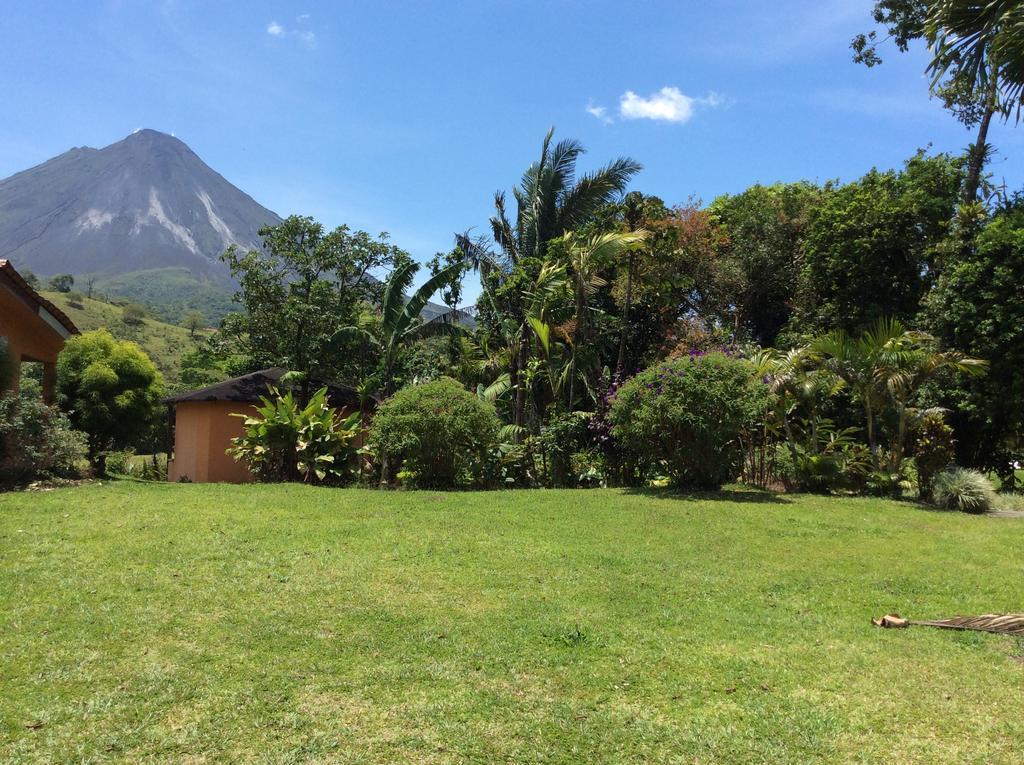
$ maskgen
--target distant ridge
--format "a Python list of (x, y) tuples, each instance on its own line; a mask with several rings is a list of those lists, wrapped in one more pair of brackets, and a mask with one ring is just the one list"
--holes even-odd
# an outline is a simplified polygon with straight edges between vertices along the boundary
[(114, 275), (151, 269), (184, 267), (199, 280), (230, 288), (230, 273), (219, 257), (232, 243), (246, 249), (259, 247), (258, 228), (279, 223), (282, 218), (248, 196), (208, 166), (182, 140), (154, 130), (142, 129), (103, 149), (78, 147), (0, 181), (0, 258), (10, 258), (18, 267), (46, 274), (60, 273)]

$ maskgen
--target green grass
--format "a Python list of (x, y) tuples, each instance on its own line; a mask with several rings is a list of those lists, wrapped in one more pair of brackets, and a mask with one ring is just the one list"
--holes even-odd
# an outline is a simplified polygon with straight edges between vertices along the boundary
[(43, 290), (43, 295), (68, 315), (79, 329), (84, 332), (106, 327), (115, 337), (131, 340), (139, 344), (162, 373), (168, 390), (177, 390), (182, 355), (191, 348), (206, 333), (198, 331), (194, 340), (188, 329), (149, 318), (144, 319), (141, 324), (129, 324), (123, 321), (123, 307), (106, 302), (83, 297), (79, 307), (70, 303), (67, 294)]
[(925, 618), (1024, 609), (1024, 520), (930, 512), (905, 502), (730, 493), (699, 499), (607, 490), (432, 494), (316, 489), (298, 486), (202, 486), (119, 482), (50, 492), (0, 495), (0, 762), (310, 762), (719, 763), (950, 762), (1019, 763), (1024, 735), (1024, 643), (1007, 637), (926, 629), (879, 630), (868, 619), (890, 611)]

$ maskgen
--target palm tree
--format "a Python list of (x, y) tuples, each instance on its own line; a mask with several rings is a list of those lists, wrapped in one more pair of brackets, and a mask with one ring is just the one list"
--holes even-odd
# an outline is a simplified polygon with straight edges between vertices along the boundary
[[(640, 229), (635, 231), (606, 233), (584, 239), (571, 232), (566, 233), (560, 240), (566, 249), (573, 280), (576, 324), (573, 335), (568, 407), (572, 409), (575, 403), (575, 386), (576, 372), (579, 368), (578, 360), (581, 354), (597, 359), (591, 351), (590, 314), (589, 300), (606, 282), (600, 275), (601, 270), (619, 260), (624, 253), (633, 253), (643, 245), (649, 233)], [(584, 370), (588, 382), (593, 383), (596, 369)]]
[[(564, 140), (552, 146), (553, 127), (544, 138), (540, 158), (526, 170), (519, 186), (512, 189), (516, 205), (514, 221), (509, 219), (504, 191), (494, 195), (495, 214), (490, 220), (492, 235), (501, 253), (495, 255), (478, 241), (474, 242), (465, 235), (458, 237), (459, 244), (481, 274), (487, 293), (490, 274), (496, 275), (499, 284), (513, 275), (519, 265), (526, 259), (544, 261), (550, 241), (589, 222), (599, 210), (622, 194), (630, 180), (642, 167), (629, 158), (619, 158), (592, 173), (576, 178), (576, 164), (584, 149), (578, 141)], [(530, 355), (531, 329), (524, 297), (517, 299), (502, 312), (516, 328), (506, 334), (515, 339), (509, 371), (513, 400), (513, 425), (521, 431), (525, 423), (527, 388), (525, 378)], [(493, 295), (484, 295), (494, 303)]]
[(964, 203), (974, 203), (981, 180), (981, 174), (990, 150), (986, 142), (993, 115), (998, 111), (1007, 119), (1015, 104), (1018, 117), (1024, 101), (1024, 3), (1018, 0), (936, 0), (931, 3), (924, 21), (924, 32), (934, 56), (927, 70), (933, 77), (933, 87), (948, 74), (961, 90), (977, 95), (979, 102), (977, 139), (969, 148), (967, 168), (962, 195)]
[(394, 368), (402, 349), (412, 341), (432, 334), (461, 332), (460, 325), (447, 313), (429, 322), (421, 322), (420, 314), (434, 293), (462, 269), (463, 263), (454, 263), (439, 271), (418, 288), (407, 301), (405, 297), (419, 268), (418, 264), (410, 260), (398, 265), (386, 282), (379, 314), (376, 320), (339, 328), (332, 337), (335, 342), (361, 340), (370, 344), (380, 354), (378, 387), (384, 398), (394, 393)]
[[(627, 341), (632, 303), (632, 290), (639, 251), (636, 247), (627, 249), (628, 256), (626, 266), (626, 279), (624, 303), (618, 355), (616, 367), (616, 374), (620, 379), (624, 373)], [(634, 191), (625, 195), (623, 202), (623, 217), (628, 230), (632, 232), (640, 231), (645, 217), (647, 200), (642, 192)]]
[(819, 430), (821, 422), (819, 411), (821, 401), (838, 392), (845, 383), (828, 369), (820, 366), (821, 358), (810, 346), (803, 346), (784, 351), (769, 348), (757, 353), (752, 359), (755, 369), (768, 385), (776, 403), (776, 415), (781, 422), (792, 456), (797, 457), (797, 444), (790, 415), (802, 406), (807, 412), (809, 450), (816, 455), (820, 450)]
[(878, 418), (890, 403), (897, 414), (897, 432), (891, 457), (892, 473), (898, 468), (904, 454), (909, 403), (923, 380), (944, 369), (975, 375), (983, 373), (988, 363), (953, 351), (937, 351), (934, 337), (922, 332), (907, 330), (899, 320), (882, 318), (857, 338), (852, 338), (839, 329), (813, 342), (811, 348), (823, 357), (828, 367), (846, 383), (864, 407), (867, 435), (873, 467), (876, 471), (882, 469), (878, 441)]

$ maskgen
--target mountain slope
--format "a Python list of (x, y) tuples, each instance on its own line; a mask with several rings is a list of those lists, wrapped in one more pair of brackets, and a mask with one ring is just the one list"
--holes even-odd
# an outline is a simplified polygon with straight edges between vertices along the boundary
[(162, 373), (168, 390), (178, 390), (182, 356), (209, 333), (206, 329), (199, 332), (192, 338), (188, 329), (147, 318), (136, 324), (125, 323), (123, 307), (102, 301), (83, 297), (73, 302), (68, 293), (44, 291), (40, 293), (66, 313), (80, 330), (84, 332), (105, 327), (117, 338), (133, 340), (145, 351)]
[(180, 140), (154, 130), (141, 130), (103, 149), (77, 147), (44, 163), (0, 181), (0, 256), (14, 260), (20, 267), (46, 274), (63, 272), (108, 275), (175, 266), (186, 267), (194, 276), (228, 287), (231, 277), (219, 257), (231, 243), (247, 249), (259, 246), (258, 228), (281, 221), (278, 215), (264, 207), (216, 173)]

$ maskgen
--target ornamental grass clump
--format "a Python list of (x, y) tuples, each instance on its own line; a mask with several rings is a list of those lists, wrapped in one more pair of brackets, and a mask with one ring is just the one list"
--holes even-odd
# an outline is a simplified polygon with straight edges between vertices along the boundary
[(743, 452), (742, 435), (757, 422), (766, 405), (768, 390), (749, 361), (734, 357), (728, 353), (715, 352), (707, 354), (699, 353), (654, 365), (625, 383), (615, 395), (610, 414), (613, 438), (639, 460), (648, 479), (663, 473), (676, 488), (715, 490), (739, 475)]
[(996, 503), (996, 494), (991, 482), (981, 473), (975, 470), (960, 468), (953, 468), (939, 473), (935, 478), (932, 485), (932, 495), (934, 503), (941, 508), (969, 513), (983, 513), (993, 511)]

